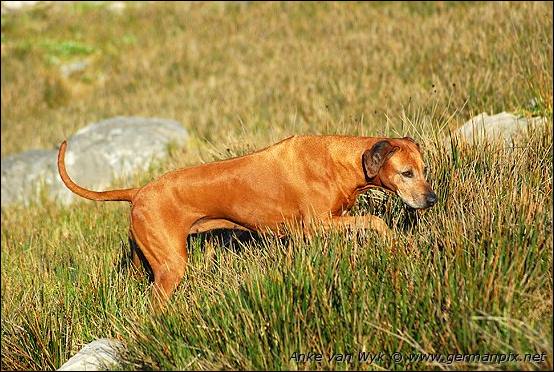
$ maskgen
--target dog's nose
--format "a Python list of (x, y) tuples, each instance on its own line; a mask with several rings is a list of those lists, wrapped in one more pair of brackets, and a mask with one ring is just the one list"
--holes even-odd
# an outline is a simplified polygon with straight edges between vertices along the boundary
[(428, 206), (429, 207), (433, 206), (436, 202), (437, 201), (437, 197), (435, 193), (432, 191), (428, 193), (426, 197), (426, 201)]

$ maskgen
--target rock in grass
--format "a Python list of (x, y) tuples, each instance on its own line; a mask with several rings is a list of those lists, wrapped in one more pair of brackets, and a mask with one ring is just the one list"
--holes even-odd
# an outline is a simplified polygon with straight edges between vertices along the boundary
[(465, 142), (472, 144), (476, 144), (486, 142), (494, 142), (500, 140), (504, 142), (507, 146), (511, 146), (516, 141), (518, 136), (535, 127), (539, 127), (546, 124), (547, 120), (543, 117), (526, 118), (520, 117), (510, 113), (504, 112), (494, 115), (490, 115), (482, 113), (472, 118), (454, 132), (454, 136)]
[(113, 370), (114, 368), (119, 366), (120, 356), (124, 349), (122, 343), (116, 340), (103, 338), (103, 339), (96, 340), (86, 345), (76, 354), (72, 357), (57, 370), (62, 371), (98, 371)]
[[(80, 185), (93, 190), (106, 190), (116, 178), (127, 179), (138, 171), (147, 169), (153, 160), (160, 159), (167, 155), (168, 144), (183, 145), (188, 137), (187, 131), (177, 122), (163, 119), (132, 117), (116, 117), (87, 126), (68, 139), (68, 148), (65, 161), (68, 172), (71, 178)], [(1, 162), (1, 201), (2, 207), (18, 202), (27, 204), (42, 193), (48, 198), (68, 205), (79, 198), (71, 193), (62, 182), (57, 171), (57, 150), (33, 150), (4, 158)]]
[(31, 198), (36, 198), (44, 184), (52, 183), (54, 179), (53, 175), (56, 164), (55, 162), (56, 154), (55, 150), (31, 150), (26, 152), (7, 157), (1, 159), (1, 201), (2, 207), (15, 202), (28, 200)]
[(8, 12), (15, 11), (26, 8), (31, 7), (32, 7), (38, 3), (40, 2), (38, 1), (3, 1), (1, 4), (1, 14), (3, 15)]
[(79, 60), (73, 62), (62, 64), (59, 69), (61, 74), (66, 77), (67, 77), (73, 74), (84, 71), (88, 66), (89, 62), (85, 60)]

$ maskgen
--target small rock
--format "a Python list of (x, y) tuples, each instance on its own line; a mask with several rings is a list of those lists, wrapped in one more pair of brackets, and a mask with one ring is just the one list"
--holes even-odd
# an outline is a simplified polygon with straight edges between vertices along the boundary
[(89, 64), (87, 61), (83, 60), (79, 61), (77, 61), (61, 65), (60, 68), (60, 72), (63, 76), (67, 77), (75, 73), (83, 71)]
[(61, 371), (102, 371), (111, 370), (119, 365), (120, 356), (124, 349), (123, 344), (116, 340), (104, 338), (102, 339), (96, 340), (86, 345), (76, 354), (72, 357), (57, 370)]
[[(482, 113), (472, 118), (454, 132), (455, 136), (468, 143), (473, 144), (503, 140), (506, 145), (511, 146), (519, 134), (525, 133), (526, 130), (546, 124), (547, 119), (543, 117), (525, 118), (516, 116), (507, 112), (503, 112), (495, 115), (490, 115)], [(451, 142), (448, 137), (445, 142)]]
[(1, 4), (1, 10), (2, 14), (5, 14), (6, 12), (10, 12), (19, 10), (25, 8), (31, 7), (40, 2), (38, 1), (2, 1)]
[(117, 13), (122, 13), (123, 11), (126, 7), (126, 5), (124, 1), (113, 1), (108, 5), (108, 9)]

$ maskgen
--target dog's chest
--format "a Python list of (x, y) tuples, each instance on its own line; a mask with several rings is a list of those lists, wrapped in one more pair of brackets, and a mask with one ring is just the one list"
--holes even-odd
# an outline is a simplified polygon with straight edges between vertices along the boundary
[(338, 197), (331, 209), (332, 214), (335, 216), (339, 216), (343, 215), (351, 209), (355, 204), (357, 199), (358, 193), (355, 192), (344, 196)]

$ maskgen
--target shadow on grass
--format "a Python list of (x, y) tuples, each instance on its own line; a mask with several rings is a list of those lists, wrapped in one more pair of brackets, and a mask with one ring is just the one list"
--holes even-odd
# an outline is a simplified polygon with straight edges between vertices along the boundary
[[(218, 229), (210, 231), (196, 234), (190, 234), (187, 238), (187, 249), (190, 250), (200, 248), (201, 252), (205, 252), (207, 244), (211, 244), (220, 248), (228, 250), (238, 254), (244, 250), (246, 246), (261, 246), (260, 244), (264, 238), (262, 234), (242, 230), (226, 229)], [(153, 272), (147, 260), (135, 241), (129, 237), (129, 246), (126, 246), (122, 240), (121, 245), (121, 256), (117, 268), (120, 273), (126, 273), (133, 269), (133, 259), (136, 254), (135, 264), (139, 264), (146, 272), (149, 282), (154, 282), (154, 277)], [(279, 240), (284, 243), (288, 242), (288, 237), (284, 237)], [(136, 269), (141, 270), (137, 266)]]
[[(226, 250), (239, 254), (244, 251), (246, 247), (263, 247), (264, 235), (256, 232), (233, 229), (216, 229), (206, 232), (188, 235), (187, 240), (187, 250), (199, 249), (204, 253), (208, 244)], [(133, 239), (129, 238), (129, 248), (121, 241), (121, 258), (118, 265), (118, 271), (122, 273), (128, 272), (132, 268), (134, 255), (136, 254), (136, 264), (140, 264), (145, 271), (150, 282), (154, 281), (153, 271), (141, 250)], [(416, 227), (419, 221), (419, 216), (416, 210), (406, 206), (401, 212), (400, 218), (397, 219), (395, 228), (402, 232), (407, 232)], [(282, 244), (287, 245), (290, 239), (289, 235), (277, 238)], [(388, 225), (392, 227), (392, 222), (393, 216), (383, 217)]]

